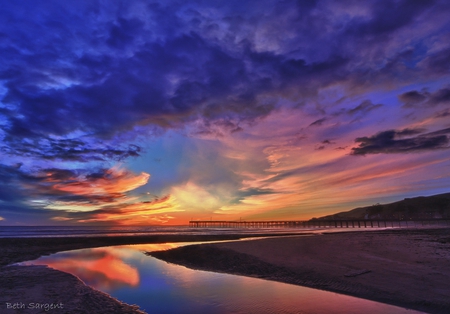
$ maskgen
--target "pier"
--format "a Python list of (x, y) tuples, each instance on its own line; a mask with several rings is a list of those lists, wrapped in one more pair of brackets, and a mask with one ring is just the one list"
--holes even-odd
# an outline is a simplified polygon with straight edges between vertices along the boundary
[(425, 226), (450, 226), (450, 219), (432, 219), (410, 220), (387, 220), (309, 220), (305, 221), (301, 220), (297, 221), (232, 221), (210, 220), (193, 220), (189, 221), (189, 226), (195, 228), (389, 228), (387, 227), (395, 228), (411, 228)]

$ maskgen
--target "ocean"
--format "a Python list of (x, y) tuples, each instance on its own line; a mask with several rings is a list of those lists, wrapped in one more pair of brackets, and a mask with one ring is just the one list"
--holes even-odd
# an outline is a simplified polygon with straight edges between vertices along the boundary
[(133, 236), (156, 235), (185, 234), (194, 234), (198, 235), (211, 234), (242, 234), (265, 233), (276, 233), (309, 232), (316, 229), (294, 228), (250, 228), (246, 229), (224, 228), (194, 228), (187, 226), (0, 226), (0, 238), (15, 237), (78, 237), (83, 236), (87, 237), (92, 236)]

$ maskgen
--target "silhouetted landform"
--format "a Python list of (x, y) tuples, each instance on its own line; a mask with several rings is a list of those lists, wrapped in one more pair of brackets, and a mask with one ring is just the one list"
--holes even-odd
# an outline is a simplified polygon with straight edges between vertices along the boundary
[(387, 204), (375, 204), (370, 206), (357, 208), (344, 212), (340, 212), (335, 214), (311, 219), (328, 220), (361, 219), (381, 219), (392, 220), (390, 219), (407, 220), (435, 219), (450, 218), (450, 193), (436, 195), (425, 197), (423, 196), (411, 198), (406, 198), (403, 200)]

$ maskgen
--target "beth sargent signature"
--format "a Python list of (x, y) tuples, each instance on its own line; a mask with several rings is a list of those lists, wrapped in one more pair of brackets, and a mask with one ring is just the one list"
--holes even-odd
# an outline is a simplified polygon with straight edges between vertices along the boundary
[(55, 309), (63, 309), (63, 303), (30, 303), (26, 304), (22, 302), (18, 302), (14, 303), (6, 303), (7, 310), (8, 309), (43, 309), (47, 311)]

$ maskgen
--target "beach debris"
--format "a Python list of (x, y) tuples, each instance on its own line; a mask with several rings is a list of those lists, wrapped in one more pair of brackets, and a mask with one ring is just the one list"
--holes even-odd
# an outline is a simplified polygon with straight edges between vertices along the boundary
[(353, 270), (343, 275), (346, 277), (354, 277), (371, 272), (371, 270), (363, 269), (359, 269), (361, 270)]

